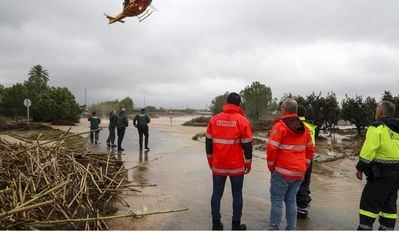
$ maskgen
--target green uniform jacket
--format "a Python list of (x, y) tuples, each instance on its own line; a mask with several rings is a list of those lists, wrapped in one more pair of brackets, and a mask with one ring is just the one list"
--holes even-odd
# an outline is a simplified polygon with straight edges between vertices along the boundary
[(142, 114), (137, 114), (134, 119), (133, 122), (134, 125), (141, 126), (147, 126), (148, 123), (150, 123), (150, 116), (149, 118), (148, 114), (144, 113), (145, 114), (140, 113)]
[(98, 129), (101, 122), (101, 119), (97, 116), (92, 116), (88, 118), (88, 121), (90, 121), (90, 128), (91, 130), (96, 129)]
[(109, 121), (109, 128), (115, 128), (117, 125), (118, 115), (116, 113), (112, 113), (110, 116)]
[(126, 114), (122, 112), (121, 112), (118, 117), (117, 122), (117, 127), (128, 127), (128, 119)]
[(370, 173), (371, 169), (371, 164), (375, 164), (381, 166), (385, 168), (399, 168), (399, 118), (384, 118), (373, 123), (368, 129), (366, 135), (366, 139), (361, 150), (358, 163), (356, 166), (357, 170), (364, 172), (366, 175)]

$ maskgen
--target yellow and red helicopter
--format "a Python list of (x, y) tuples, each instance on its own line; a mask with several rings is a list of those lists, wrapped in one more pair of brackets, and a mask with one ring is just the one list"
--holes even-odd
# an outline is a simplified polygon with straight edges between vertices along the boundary
[(122, 12), (117, 15), (113, 17), (106, 14), (105, 15), (108, 20), (109, 20), (109, 24), (115, 23), (116, 22), (125, 23), (124, 18), (129, 17), (138, 17), (139, 21), (140, 22), (147, 18), (148, 17), (153, 13), (153, 9), (150, 8), (152, 7), (155, 9), (153, 6), (150, 7), (152, 0), (126, 0), (124, 5), (124, 9)]

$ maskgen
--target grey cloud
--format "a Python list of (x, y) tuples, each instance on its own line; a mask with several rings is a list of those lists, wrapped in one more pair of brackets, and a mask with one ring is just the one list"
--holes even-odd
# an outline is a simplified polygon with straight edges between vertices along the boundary
[(65, 86), (71, 89), (79, 101), (83, 104), (84, 88), (88, 88), (90, 102), (120, 98), (130, 95), (139, 106), (146, 95), (146, 103), (158, 106), (179, 107), (186, 105), (193, 107), (205, 107), (214, 96), (229, 91), (238, 91), (253, 81), (260, 81), (272, 87), (274, 96), (279, 98), (285, 93), (308, 94), (314, 91), (333, 91), (342, 97), (347, 93), (379, 96), (385, 88), (399, 94), (399, 49), (398, 45), (399, 1), (329, 0), (325, 1), (311, 0), (296, 1), (280, 0), (271, 1), (205, 0), (153, 0), (159, 11), (140, 24), (135, 18), (129, 18), (125, 24), (108, 25), (102, 13), (115, 14), (121, 10), (121, 1), (96, 0), (44, 1), (0, 0), (0, 83), (8, 85), (25, 80), (29, 68), (36, 64), (42, 64), (50, 73), (50, 84)]

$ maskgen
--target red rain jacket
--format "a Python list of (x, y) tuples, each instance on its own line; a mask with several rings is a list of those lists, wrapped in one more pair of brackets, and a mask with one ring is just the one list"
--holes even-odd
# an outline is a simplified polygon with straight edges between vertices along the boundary
[[(229, 176), (243, 175), (246, 168), (250, 168), (252, 160), (252, 131), (251, 126), (243, 111), (240, 107), (233, 104), (225, 104), (222, 112), (212, 117), (208, 125), (206, 136), (207, 143), (206, 146), (208, 161), (209, 164), (212, 169), (214, 175)], [(245, 152), (245, 159), (244, 156), (244, 150)]]
[(293, 179), (303, 179), (305, 173), (311, 162), (315, 148), (309, 130), (298, 117), (296, 114), (287, 114), (275, 121), (275, 123), (270, 132), (270, 136), (266, 143), (267, 145), (267, 163), (270, 171), (275, 171), (286, 178)]

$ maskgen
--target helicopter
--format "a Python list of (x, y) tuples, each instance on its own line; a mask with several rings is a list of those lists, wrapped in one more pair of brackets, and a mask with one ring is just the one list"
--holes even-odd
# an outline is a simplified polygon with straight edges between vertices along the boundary
[(148, 17), (153, 13), (153, 9), (149, 8), (151, 4), (152, 0), (127, 0), (123, 11), (117, 15), (113, 17), (106, 14), (105, 15), (108, 20), (109, 20), (109, 24), (115, 23), (116, 22), (125, 23), (124, 18), (129, 17), (138, 17), (139, 21), (140, 22), (144, 20)]

